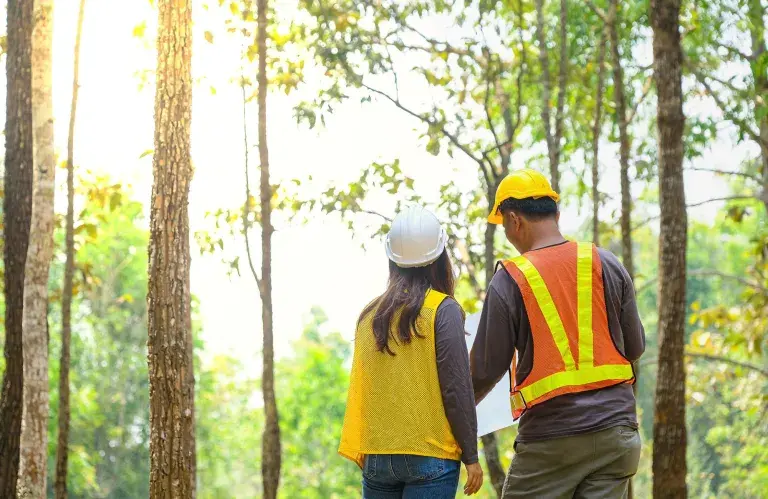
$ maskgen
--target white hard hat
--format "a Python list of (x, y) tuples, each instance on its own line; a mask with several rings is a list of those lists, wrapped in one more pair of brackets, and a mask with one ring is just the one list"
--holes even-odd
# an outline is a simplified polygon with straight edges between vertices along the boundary
[(398, 266), (404, 268), (427, 266), (437, 260), (445, 249), (447, 235), (436, 216), (432, 212), (421, 206), (414, 205), (398, 213), (387, 236), (385, 247), (388, 258)]

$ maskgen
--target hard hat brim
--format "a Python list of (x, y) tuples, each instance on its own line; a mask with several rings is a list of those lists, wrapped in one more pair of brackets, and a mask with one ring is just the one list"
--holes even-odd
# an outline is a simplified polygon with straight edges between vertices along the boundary
[(503, 217), (498, 210), (500, 203), (497, 203), (487, 218), (488, 223), (496, 225), (501, 225), (503, 222)]

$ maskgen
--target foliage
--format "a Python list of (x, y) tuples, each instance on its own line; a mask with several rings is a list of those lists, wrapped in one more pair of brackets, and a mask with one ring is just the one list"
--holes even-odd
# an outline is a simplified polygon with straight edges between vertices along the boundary
[(336, 451), (340, 439), (349, 383), (350, 344), (337, 333), (325, 334), (321, 331), (326, 320), (325, 313), (315, 308), (300, 340), (295, 344), (293, 356), (280, 361), (277, 367), (277, 392), (279, 396), (286, 473), (282, 481), (280, 493), (284, 498), (302, 497), (318, 499), (352, 497), (359, 495), (360, 481), (359, 470), (356, 465), (339, 457)]

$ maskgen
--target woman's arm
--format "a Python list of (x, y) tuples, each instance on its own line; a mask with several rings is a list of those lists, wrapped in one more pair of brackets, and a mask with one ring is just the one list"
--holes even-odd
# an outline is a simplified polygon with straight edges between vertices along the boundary
[(477, 423), (474, 398), (464, 328), (464, 318), (459, 305), (454, 299), (446, 298), (438, 309), (435, 324), (435, 340), (438, 376), (446, 415), (454, 436), (462, 450), (462, 461), (466, 464), (478, 463), (477, 438)]

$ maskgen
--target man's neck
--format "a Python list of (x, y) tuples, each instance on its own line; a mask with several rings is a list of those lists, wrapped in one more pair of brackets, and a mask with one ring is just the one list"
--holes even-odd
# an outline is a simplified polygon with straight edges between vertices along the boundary
[(531, 251), (559, 244), (566, 242), (566, 239), (561, 234), (557, 225), (551, 225), (537, 228), (536, 234), (532, 240), (530, 248), (528, 251)]

